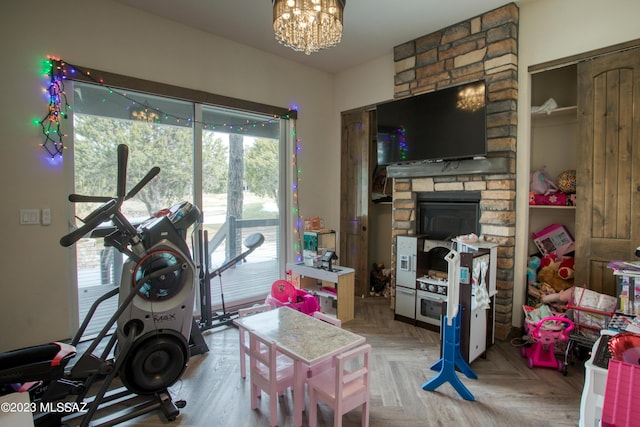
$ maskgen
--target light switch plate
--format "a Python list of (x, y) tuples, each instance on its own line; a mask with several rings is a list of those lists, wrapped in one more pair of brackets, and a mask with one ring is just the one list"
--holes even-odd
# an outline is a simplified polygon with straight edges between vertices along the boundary
[(38, 225), (40, 222), (40, 209), (20, 209), (20, 225)]

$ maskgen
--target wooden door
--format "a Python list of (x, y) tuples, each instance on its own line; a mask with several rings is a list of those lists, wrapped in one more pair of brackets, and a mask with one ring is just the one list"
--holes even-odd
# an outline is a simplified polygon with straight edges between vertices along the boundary
[(354, 290), (356, 296), (368, 295), (368, 239), (369, 183), (370, 157), (369, 153), (370, 137), (370, 113), (366, 111), (342, 113), (341, 178), (340, 243), (339, 264), (347, 266), (355, 269)]
[(640, 242), (640, 48), (598, 57), (578, 65), (578, 126), (576, 234), (576, 253), (575, 278), (578, 285), (586, 284), (591, 290), (616, 296), (615, 280), (607, 264), (612, 259), (635, 260), (634, 251)]

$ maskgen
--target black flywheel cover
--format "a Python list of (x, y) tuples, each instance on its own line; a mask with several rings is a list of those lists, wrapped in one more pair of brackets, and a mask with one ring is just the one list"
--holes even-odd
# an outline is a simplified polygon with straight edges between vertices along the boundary
[(164, 390), (175, 383), (179, 379), (186, 368), (188, 357), (188, 346), (183, 337), (160, 331), (154, 331), (134, 343), (130, 352), (126, 355), (126, 359), (121, 367), (120, 376), (123, 383), (128, 390), (140, 395), (153, 394)]

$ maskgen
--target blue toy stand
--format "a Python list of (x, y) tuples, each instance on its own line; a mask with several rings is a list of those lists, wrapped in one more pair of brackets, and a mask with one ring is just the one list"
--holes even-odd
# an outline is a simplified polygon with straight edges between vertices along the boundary
[(457, 253), (452, 250), (445, 258), (449, 264), (449, 289), (447, 301), (447, 313), (444, 317), (443, 326), (443, 343), (442, 358), (437, 362), (431, 366), (431, 370), (439, 370), (439, 373), (433, 378), (422, 385), (422, 390), (433, 391), (446, 382), (449, 382), (454, 388), (465, 400), (474, 401), (475, 398), (458, 377), (456, 373), (456, 368), (462, 372), (466, 377), (473, 379), (477, 379), (477, 375), (463, 358), (460, 349), (460, 318), (462, 309), (459, 303), (459, 258)]
[(468, 378), (477, 379), (477, 376), (467, 363), (462, 357), (460, 350), (460, 309), (449, 326), (446, 315), (444, 320), (443, 347), (443, 357), (431, 366), (431, 370), (439, 370), (439, 374), (422, 385), (423, 390), (433, 391), (446, 382), (449, 382), (454, 388), (465, 400), (474, 401), (475, 398), (458, 377), (456, 373), (456, 367)]
[(460, 350), (460, 309), (449, 326), (446, 315), (444, 320), (443, 347), (443, 357), (431, 366), (431, 370), (439, 370), (439, 374), (422, 385), (423, 390), (433, 391), (446, 382), (449, 382), (454, 388), (465, 400), (474, 401), (475, 398), (458, 377), (456, 373), (456, 368), (462, 372), (467, 378), (478, 379), (476, 374), (462, 357)]

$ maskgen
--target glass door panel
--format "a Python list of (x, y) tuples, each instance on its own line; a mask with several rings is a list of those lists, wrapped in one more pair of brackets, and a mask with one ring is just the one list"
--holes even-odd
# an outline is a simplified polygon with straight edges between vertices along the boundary
[(202, 158), (202, 192), (203, 228), (207, 234), (207, 248), (210, 271), (218, 269), (235, 256), (246, 250), (242, 243), (250, 234), (258, 232), (264, 235), (265, 242), (247, 257), (245, 261), (223, 272), (211, 281), (212, 305), (214, 309), (227, 308), (261, 300), (269, 293), (272, 282), (279, 278), (280, 236), (279, 230), (280, 212), (279, 180), (280, 174), (280, 120), (267, 116), (211, 107), (203, 107)]

